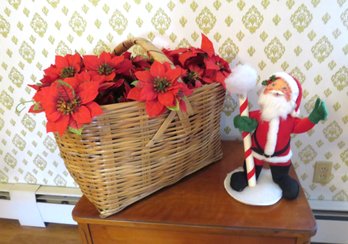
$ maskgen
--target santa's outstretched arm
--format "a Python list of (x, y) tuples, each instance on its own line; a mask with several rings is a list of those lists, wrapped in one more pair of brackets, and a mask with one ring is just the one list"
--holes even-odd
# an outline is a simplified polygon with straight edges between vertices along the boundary
[(306, 118), (300, 119), (302, 118), (296, 118), (294, 127), (293, 132), (297, 134), (306, 132), (313, 128), (319, 121), (324, 120), (326, 119), (328, 115), (328, 111), (325, 102), (319, 98), (316, 99), (315, 105), (312, 111), (308, 117)]

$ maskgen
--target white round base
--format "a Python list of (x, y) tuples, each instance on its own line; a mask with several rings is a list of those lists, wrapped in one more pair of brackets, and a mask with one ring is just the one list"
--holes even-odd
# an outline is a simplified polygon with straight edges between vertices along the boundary
[(262, 169), (258, 179), (255, 187), (251, 187), (247, 186), (243, 191), (239, 192), (232, 189), (230, 185), (230, 181), (231, 175), (235, 172), (244, 170), (242, 168), (238, 168), (230, 173), (226, 176), (224, 183), (225, 188), (229, 195), (239, 202), (249, 205), (260, 206), (267, 206), (272, 205), (276, 203), (281, 199), (282, 195), (282, 191), (278, 185), (273, 182), (271, 173), (269, 169)]

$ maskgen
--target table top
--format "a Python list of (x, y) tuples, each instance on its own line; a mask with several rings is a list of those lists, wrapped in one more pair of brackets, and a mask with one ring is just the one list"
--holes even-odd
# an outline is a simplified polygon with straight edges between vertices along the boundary
[[(272, 232), (283, 231), (297, 232), (312, 236), (316, 230), (316, 224), (311, 210), (306, 199), (302, 188), (297, 199), (290, 201), (281, 199), (276, 205), (268, 206), (251, 206), (240, 203), (229, 196), (224, 187), (224, 180), (227, 174), (236, 168), (242, 165), (243, 159), (243, 146), (241, 142), (237, 141), (224, 141), (222, 144), (224, 155), (223, 159), (210, 165), (187, 177), (172, 186), (166, 187), (161, 190), (130, 206), (120, 212), (105, 219), (99, 218), (99, 214), (95, 207), (83, 196), (73, 210), (73, 218), (79, 223), (116, 225), (120, 223), (136, 224), (137, 223), (149, 223), (182, 226), (198, 226), (216, 228), (240, 229), (254, 231), (263, 231), (272, 230)], [(296, 178), (293, 168), (290, 173)]]

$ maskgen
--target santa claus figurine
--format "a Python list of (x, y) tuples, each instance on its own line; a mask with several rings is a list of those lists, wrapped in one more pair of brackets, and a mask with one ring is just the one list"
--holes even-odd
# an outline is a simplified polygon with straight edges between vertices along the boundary
[[(299, 183), (288, 175), (291, 162), (292, 153), (290, 145), (291, 134), (303, 133), (314, 127), (319, 121), (327, 118), (327, 110), (325, 104), (321, 99), (317, 99), (313, 110), (307, 118), (299, 118), (299, 108), (302, 96), (302, 90), (301, 85), (296, 78), (284, 72), (276, 72), (269, 79), (262, 82), (263, 87), (258, 100), (260, 110), (250, 112), (249, 117), (237, 115), (234, 119), (234, 126), (240, 130), (252, 133), (252, 153), (255, 165), (256, 179), (259, 175), (265, 162), (269, 163), (273, 181), (278, 184), (282, 191), (282, 197), (286, 199), (295, 199), (299, 193)], [(237, 172), (231, 175), (230, 186), (237, 191), (242, 191), (248, 184), (246, 173), (246, 167), (244, 162), (244, 171)]]

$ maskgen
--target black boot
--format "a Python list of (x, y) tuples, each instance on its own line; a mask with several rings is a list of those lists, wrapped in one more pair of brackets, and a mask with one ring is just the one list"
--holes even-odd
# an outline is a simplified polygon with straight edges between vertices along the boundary
[(290, 177), (288, 173), (289, 173), (290, 165), (288, 166), (271, 166), (272, 177), (274, 182), (279, 185), (279, 186), (282, 190), (283, 198), (290, 200), (297, 198), (297, 197), (299, 193), (299, 184), (297, 181)]
[[(245, 160), (243, 165), (244, 171), (241, 171), (233, 173), (230, 180), (230, 185), (232, 189), (239, 192), (243, 191), (246, 186), (248, 186), (247, 176), (246, 174), (247, 170), (246, 169), (246, 165)], [(256, 174), (256, 179), (258, 178), (262, 169), (262, 166), (255, 166)]]

